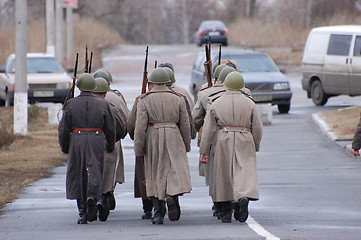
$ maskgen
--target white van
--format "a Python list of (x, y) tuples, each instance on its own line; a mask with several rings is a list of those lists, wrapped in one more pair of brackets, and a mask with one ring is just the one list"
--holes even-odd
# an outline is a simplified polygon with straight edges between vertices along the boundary
[(329, 97), (340, 95), (356, 96), (361, 95), (361, 25), (341, 25), (339, 26), (334, 26), (318, 27), (311, 30), (306, 43), (302, 63), (303, 70), (302, 87), (307, 93), (308, 98), (312, 98), (314, 104), (320, 106), (325, 105)]

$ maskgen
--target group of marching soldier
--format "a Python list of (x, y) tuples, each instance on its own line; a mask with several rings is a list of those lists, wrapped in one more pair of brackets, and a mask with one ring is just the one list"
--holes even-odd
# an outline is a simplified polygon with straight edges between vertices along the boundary
[(213, 215), (225, 223), (230, 223), (233, 215), (237, 221), (246, 222), (248, 215), (248, 202), (259, 198), (256, 164), (256, 153), (259, 149), (262, 133), (262, 123), (254, 102), (249, 91), (244, 85), (243, 77), (237, 70), (237, 66), (230, 60), (214, 68), (212, 86), (205, 86), (200, 90), (195, 104), (186, 91), (175, 84), (174, 67), (169, 63), (161, 64), (153, 70), (147, 78), (148, 91), (136, 98), (131, 111), (128, 110), (125, 100), (121, 93), (110, 88), (113, 79), (111, 73), (105, 69), (99, 69), (92, 74), (88, 73), (81, 74), (77, 80), (76, 85), (80, 90), (80, 95), (67, 101), (63, 109), (63, 114), (58, 127), (59, 141), (62, 152), (69, 154), (68, 159), (66, 181), (66, 198), (77, 200), (79, 215), (78, 224), (85, 224), (95, 220), (106, 221), (111, 210), (115, 210), (114, 190), (117, 183), (124, 183), (124, 165), (121, 141), (128, 133), (134, 142), (135, 162), (134, 196), (142, 198), (144, 214), (141, 219), (151, 219), (152, 224), (163, 224), (166, 212), (170, 221), (178, 221), (182, 215), (178, 197), (191, 191), (191, 179), (188, 163), (187, 154), (191, 149), (191, 139), (195, 139), (198, 131), (198, 144), (200, 151), (199, 174), (205, 177), (205, 181), (209, 188), (209, 194), (213, 202)]

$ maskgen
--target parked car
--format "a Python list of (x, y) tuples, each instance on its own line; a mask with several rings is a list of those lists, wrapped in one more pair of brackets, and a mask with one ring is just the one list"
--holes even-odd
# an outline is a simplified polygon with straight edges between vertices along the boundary
[[(30, 103), (35, 102), (46, 102), (63, 103), (72, 83), (71, 78), (56, 58), (52, 56), (41, 53), (27, 53), (27, 72), (28, 94), (28, 100)], [(4, 105), (7, 101), (11, 106), (14, 102), (15, 80), (15, 54), (11, 54), (7, 59), (2, 69), (0, 69), (0, 105)]]
[(326, 104), (329, 98), (334, 96), (341, 95), (357, 96), (361, 95), (361, 26), (359, 25), (345, 25), (343, 26), (331, 26), (314, 28), (310, 32), (305, 46), (302, 63), (303, 68), (302, 87), (307, 93), (307, 97), (312, 99), (315, 105), (321, 106)]
[[(242, 75), (245, 81), (245, 85), (250, 89), (252, 96), (256, 103), (270, 103), (273, 105), (277, 105), (280, 113), (288, 113), (290, 109), (292, 94), (289, 82), (284, 74), (279, 69), (271, 58), (265, 53), (254, 50), (243, 49), (241, 50), (222, 50), (221, 61), (229, 59), (235, 61), (238, 67), (238, 70)], [(198, 55), (193, 65), (190, 89), (196, 100), (198, 92), (203, 84), (206, 83), (206, 79), (203, 64), (205, 60), (205, 55), (203, 50)], [(212, 54), (212, 62), (216, 63), (218, 59), (218, 53)]]
[(227, 35), (228, 35), (228, 31), (225, 25), (222, 21), (208, 20), (201, 22), (201, 23), (195, 35), (197, 45), (200, 46), (205, 43), (206, 43), (206, 39), (210, 40), (211, 43), (219, 43), (225, 46), (229, 45), (228, 44), (228, 40)]

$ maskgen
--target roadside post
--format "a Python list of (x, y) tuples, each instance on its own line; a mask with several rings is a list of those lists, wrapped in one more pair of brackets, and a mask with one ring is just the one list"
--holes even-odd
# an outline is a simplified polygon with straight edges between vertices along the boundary
[(15, 27), (16, 34), (15, 37), (15, 61), (16, 65), (15, 78), (14, 108), (14, 134), (27, 135), (28, 133), (28, 107), (27, 76), (27, 45), (28, 41), (27, 32), (27, 0), (15, 0), (15, 20), (16, 18)]

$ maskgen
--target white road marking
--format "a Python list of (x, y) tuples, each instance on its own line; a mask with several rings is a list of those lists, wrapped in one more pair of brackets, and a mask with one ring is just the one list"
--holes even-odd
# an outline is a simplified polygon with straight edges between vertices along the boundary
[(246, 222), (251, 229), (256, 233), (261, 236), (266, 238), (266, 240), (280, 240), (280, 238), (275, 236), (266, 230), (250, 216), (249, 215), (247, 222)]

